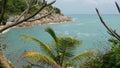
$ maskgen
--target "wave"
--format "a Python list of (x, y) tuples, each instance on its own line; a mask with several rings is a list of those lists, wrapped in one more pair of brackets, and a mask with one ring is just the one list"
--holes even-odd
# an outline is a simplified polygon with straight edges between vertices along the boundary
[(91, 33), (77, 33), (77, 35), (80, 35), (88, 37), (91, 36), (95, 36), (99, 34), (93, 33), (89, 34)]
[(59, 24), (57, 23), (47, 23), (50, 24)]
[(4, 34), (11, 30), (11, 29), (16, 28), (20, 28), (16, 26), (13, 27), (9, 28), (3, 31), (2, 34)]
[(85, 23), (77, 23), (79, 24), (75, 24), (78, 26), (85, 25)]
[(8, 29), (3, 31), (2, 34), (4, 34), (10, 30), (11, 28)]

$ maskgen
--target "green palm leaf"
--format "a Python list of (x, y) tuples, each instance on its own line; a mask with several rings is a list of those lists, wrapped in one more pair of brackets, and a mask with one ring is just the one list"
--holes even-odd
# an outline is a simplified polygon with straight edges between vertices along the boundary
[(76, 48), (77, 47), (81, 44), (81, 41), (76, 39), (77, 38), (71, 37), (60, 36), (59, 38), (58, 36), (58, 43), (59, 43), (57, 47), (58, 48), (58, 52), (60, 52), (61, 53), (60, 62), (61, 67), (64, 63), (66, 61), (69, 59), (71, 59), (69, 58), (74, 56), (73, 52), (74, 54), (74, 51)]
[(75, 50), (76, 48), (77, 47), (81, 45), (82, 43), (82, 41), (77, 39), (74, 37), (68, 37), (61, 35), (63, 36), (58, 37), (58, 44), (57, 48), (59, 48), (59, 50), (63, 51), (63, 48), (66, 47), (67, 47), (67, 49), (71, 51), (71, 50)]
[(54, 43), (53, 48), (54, 46), (53, 50), (54, 48), (54, 53), (58, 53), (57, 49), (58, 50), (57, 46), (58, 44), (58, 39), (53, 29), (49, 27), (48, 27), (44, 30), (47, 32), (48, 32), (53, 39), (53, 45)]
[(48, 27), (44, 30), (49, 33), (55, 41), (57, 44), (58, 40), (57, 37), (53, 29), (49, 27)]
[(52, 48), (51, 49), (49, 45), (34, 37), (29, 35), (23, 34), (22, 37), (27, 38), (29, 40), (31, 40), (38, 43), (40, 46), (42, 50), (41, 51), (45, 52), (46, 55), (50, 55), (49, 56), (45, 56), (45, 55), (39, 53), (32, 50), (27, 50), (29, 51), (24, 52), (23, 57), (25, 58), (32, 59), (38, 61), (45, 62), (49, 63), (48, 62), (53, 64), (57, 64), (61, 66), (62, 67), (69, 65), (76, 65), (80, 64), (76, 62), (80, 62), (81, 60), (89, 58), (97, 52), (98, 51), (92, 50), (88, 50), (80, 53), (76, 55), (76, 54), (73, 53), (75, 52), (77, 47), (79, 47), (82, 43), (82, 41), (77, 39), (74, 37), (67, 37), (63, 35), (57, 37), (53, 29), (49, 27), (44, 30), (49, 33), (52, 37), (53, 38), (53, 42), (54, 42), (52, 47), (54, 48)]
[(28, 50), (24, 52), (22, 56), (22, 57), (27, 59), (30, 60), (38, 62), (44, 62), (49, 63), (53, 65), (54, 65), (58, 64), (51, 58), (42, 54), (40, 54), (40, 53), (33, 50)]
[(98, 53), (98, 51), (94, 50), (87, 50), (83, 52), (82, 52), (75, 56), (69, 61), (72, 62), (72, 63), (78, 61), (83, 61), (81, 60), (89, 58)]
[(54, 57), (53, 51), (52, 50), (49, 45), (46, 44), (40, 40), (39, 40), (36, 38), (32, 36), (25, 34), (20, 35), (25, 38), (33, 41), (38, 43), (39, 45), (40, 43), (40, 46), (43, 52), (44, 52), (52, 57)]

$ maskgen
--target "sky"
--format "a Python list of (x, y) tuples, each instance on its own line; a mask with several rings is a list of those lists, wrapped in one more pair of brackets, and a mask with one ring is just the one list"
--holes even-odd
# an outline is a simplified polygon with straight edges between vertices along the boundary
[(56, 3), (53, 5), (59, 8), (60, 10), (61, 8), (62, 13), (65, 14), (93, 14), (97, 13), (95, 12), (95, 8), (98, 8), (101, 13), (106, 14), (118, 14), (118, 12), (114, 2), (117, 1), (120, 6), (120, 0), (56, 0)]

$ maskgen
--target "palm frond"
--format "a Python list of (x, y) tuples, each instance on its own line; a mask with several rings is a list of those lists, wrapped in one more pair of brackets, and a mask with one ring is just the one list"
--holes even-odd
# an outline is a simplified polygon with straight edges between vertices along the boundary
[(73, 37), (60, 36), (59, 38), (58, 36), (58, 46), (57, 44), (58, 52), (62, 53), (61, 54), (61, 55), (60, 59), (61, 57), (60, 61), (60, 65), (63, 65), (65, 61), (72, 57), (73, 55), (74, 57), (73, 52), (75, 49), (75, 47), (79, 46), (81, 43), (81, 41)]
[(69, 61), (72, 62), (78, 62), (84, 60), (84, 59), (93, 57), (94, 55), (98, 53), (98, 51), (96, 50), (87, 50), (83, 52), (82, 52), (75, 56)]
[(49, 63), (53, 65), (54, 65), (58, 64), (51, 58), (42, 54), (40, 54), (40, 53), (33, 50), (28, 50), (24, 52), (22, 56), (24, 58), (28, 60), (39, 62), (44, 62)]
[(61, 51), (64, 51), (62, 49), (65, 47), (68, 47), (66, 48), (71, 50), (76, 48), (74, 47), (77, 47), (81, 45), (82, 43), (82, 41), (77, 39), (74, 37), (68, 37), (61, 35), (63, 36), (58, 37), (58, 42), (59, 40), (58, 45), (57, 49), (58, 48), (62, 50)]
[(55, 41), (57, 43), (58, 42), (57, 37), (53, 29), (49, 27), (48, 27), (44, 30), (49, 33)]
[(32, 36), (25, 34), (20, 35), (26, 39), (28, 39), (38, 43), (40, 46), (43, 52), (44, 52), (52, 57), (54, 57), (54, 55), (51, 48), (50, 47), (50, 46), (38, 39)]

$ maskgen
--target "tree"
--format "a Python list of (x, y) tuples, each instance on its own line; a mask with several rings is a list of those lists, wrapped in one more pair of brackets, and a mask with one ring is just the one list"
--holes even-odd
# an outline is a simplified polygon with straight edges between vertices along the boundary
[[(19, 18), (18, 17), (16, 21), (14, 21), (15, 22), (9, 25), (7, 25), (1, 29), (0, 29), (0, 33), (7, 29), (20, 24), (23, 23), (24, 21), (27, 21), (29, 20), (38, 14), (38, 13), (41, 12), (45, 7), (52, 5), (53, 3), (55, 3), (56, 0), (53, 1), (49, 3), (47, 3), (45, 0), (43, 0), (43, 4), (42, 5), (38, 5), (34, 3), (35, 0), (25, 0), (27, 6), (27, 8), (20, 14)], [(40, 18), (37, 18), (37, 19), (40, 19), (45, 17), (49, 15), (53, 12), (53, 10), (49, 11), (48, 13), (40, 17)], [(38, 10), (34, 11), (32, 14), (27, 13), (32, 9), (34, 9), (35, 6), (37, 6)], [(0, 21), (4, 19), (1, 19), (2, 18), (4, 17), (4, 14), (3, 13), (1, 13), (1, 18), (0, 18)], [(1, 7), (4, 8), (4, 6)], [(5, 6), (6, 4), (4, 4)], [(4, 1), (4, 0), (3, 0)], [(53, 9), (54, 9), (54, 8)], [(5, 12), (5, 11), (4, 11)], [(0, 23), (1, 23), (1, 22)]]
[[(77, 47), (79, 47), (82, 42), (79, 40), (73, 37), (67, 37), (63, 35), (59, 36), (56, 36), (56, 35), (53, 29), (49, 28), (45, 28), (47, 29), (44, 31), (48, 32), (53, 39), (53, 45), (48, 45), (50, 44), (45, 43), (38, 39), (32, 36), (25, 34), (22, 35), (22, 37), (24, 37), (26, 39), (31, 40), (38, 43), (42, 51), (43, 52), (37, 52), (34, 50), (27, 50), (23, 53), (22, 57), (23, 55), (23, 58), (26, 58), (28, 62), (33, 65), (36, 65), (29, 62), (29, 60), (35, 60), (36, 62), (40, 62), (45, 64), (45, 63), (51, 66), (53, 66), (53, 68), (54, 68), (54, 66), (58, 65), (60, 67), (65, 68), (70, 66), (74, 67), (79, 65), (79, 61), (81, 61), (83, 59), (88, 58), (95, 53), (95, 50), (87, 50), (83, 52), (76, 54), (74, 54), (74, 50), (75, 51)], [(39, 66), (38, 64), (37, 66)]]
[[(3, 20), (1, 17), (1, 23), (0, 21), (1, 25), (3, 25), (7, 24), (7, 19), (11, 18), (11, 17), (15, 18), (10, 21), (15, 22), (16, 18), (19, 17), (20, 14), (27, 8), (31, 1), (31, 5), (33, 5), (30, 9), (30, 10), (25, 13), (25, 14), (22, 18), (27, 16), (25, 16), (26, 14), (30, 14), (29, 15), (34, 13), (35, 11), (39, 10), (39, 7), (43, 5), (43, 1), (41, 0), (32, 0), (34, 1), (28, 0), (8, 0), (7, 2), (4, 10), (7, 10), (3, 13), (5, 14), (1, 13), (1, 11), (0, 12), (0, 13), (4, 15)], [(47, 6), (43, 9), (45, 10), (41, 12), (42, 13), (44, 13), (44, 11), (48, 11), (46, 12), (52, 11), (53, 7), (54, 9), (54, 13), (60, 14), (60, 12), (61, 14), (60, 9), (56, 8), (51, 5)], [(2, 11), (2, 7), (1, 9), (2, 6), (2, 3), (4, 2), (0, 1), (0, 8)], [(38, 14), (42, 15), (40, 13)]]
[[(8, 0), (0, 0), (0, 5), (1, 3), (0, 9), (1, 7), (0, 18), (0, 26), (1, 24), (5, 25), (3, 28), (0, 28), (0, 34), (4, 31), (10, 28), (18, 25), (24, 22), (29, 20), (35, 16), (40, 12), (46, 7), (51, 5), (57, 1), (55, 0), (51, 1), (53, 2), (48, 3), (44, 0), (43, 1), (42, 5), (39, 5), (34, 2), (37, 0), (25, 0), (25, 4), (27, 5), (26, 9), (22, 9), (23, 11), (22, 13), (21, 11), (19, 18), (16, 18), (18, 19), (11, 24), (10, 25), (6, 25), (5, 26), (6, 22), (3, 22), (3, 21), (5, 17), (5, 11), (8, 11), (6, 10), (7, 6), (6, 8), (8, 1)], [(6, 58), (3, 53), (1, 49), (0, 52), (0, 62), (3, 66), (3, 68), (11, 68), (11, 65)], [(36, 5), (38, 9), (31, 14), (28, 13), (32, 8), (33, 10)], [(41, 19), (45, 17), (46, 17), (46, 16), (51, 14), (53, 10), (50, 11), (46, 14), (40, 17), (39, 19)], [(16, 1), (18, 0), (13, 0)], [(53, 7), (52, 9), (54, 9)], [(10, 1), (12, 0), (9, 0)]]

